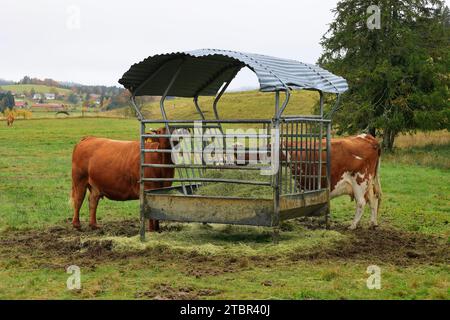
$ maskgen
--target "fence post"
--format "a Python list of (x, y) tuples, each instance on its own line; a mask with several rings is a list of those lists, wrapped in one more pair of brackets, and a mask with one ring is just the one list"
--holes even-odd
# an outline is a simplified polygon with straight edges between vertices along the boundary
[(142, 121), (140, 121), (140, 182), (139, 180), (140, 186), (140, 240), (143, 241), (145, 240), (145, 213), (144, 209), (145, 196), (144, 173), (144, 168), (143, 164), (145, 163), (145, 151), (144, 153), (145, 145), (145, 136), (144, 138), (145, 130), (145, 123)]
[(329, 122), (327, 126), (326, 141), (326, 150), (327, 154), (326, 157), (327, 179), (328, 197), (328, 201), (325, 219), (326, 227), (328, 230), (330, 227), (330, 220), (329, 222), (331, 212), (330, 205), (331, 180), (331, 122)]

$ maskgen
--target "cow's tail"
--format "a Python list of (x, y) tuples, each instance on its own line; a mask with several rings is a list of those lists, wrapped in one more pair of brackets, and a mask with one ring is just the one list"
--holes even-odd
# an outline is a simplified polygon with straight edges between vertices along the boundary
[(378, 158), (375, 176), (374, 179), (374, 193), (378, 200), (377, 210), (377, 214), (378, 214), (380, 206), (381, 206), (382, 194), (381, 184), (380, 175), (381, 155), (381, 149), (380, 147), (378, 154)]
[(68, 199), (68, 203), (71, 208), (74, 208), (74, 203), (75, 193), (74, 182), (72, 177), (72, 184)]
[(71, 208), (73, 208), (74, 204), (73, 197), (73, 188), (70, 194), (68, 199), (68, 203)]
[(74, 201), (75, 193), (74, 183), (73, 169), (74, 171), (73, 164), (73, 158), (77, 148), (81, 142), (90, 138), (92, 137), (90, 136), (83, 136), (78, 143), (74, 146), (72, 154), (72, 185), (68, 200), (68, 203), (71, 208), (74, 208)]

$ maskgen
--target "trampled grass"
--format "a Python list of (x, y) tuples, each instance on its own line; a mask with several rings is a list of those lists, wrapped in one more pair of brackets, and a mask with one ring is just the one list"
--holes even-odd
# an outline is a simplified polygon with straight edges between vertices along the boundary
[[(69, 205), (71, 155), (72, 149), (82, 136), (93, 135), (119, 139), (137, 139), (139, 125), (135, 119), (91, 119), (59, 119), (17, 121), (11, 129), (0, 124), (0, 298), (165, 298), (226, 299), (234, 298), (313, 299), (367, 298), (378, 299), (450, 299), (448, 288), (450, 283), (448, 259), (450, 202), (450, 173), (447, 166), (433, 165), (433, 161), (407, 161), (400, 158), (416, 159), (415, 149), (424, 154), (432, 152), (435, 159), (448, 159), (448, 145), (401, 148), (391, 155), (383, 155), (381, 172), (383, 192), (379, 231), (368, 230), (368, 209), (363, 217), (361, 230), (353, 232), (344, 230), (353, 217), (354, 205), (347, 196), (332, 201), (332, 230), (326, 230), (315, 220), (288, 223), (282, 228), (280, 244), (271, 243), (271, 229), (219, 225), (205, 226), (197, 224), (163, 224), (163, 232), (147, 235), (148, 242), (142, 243), (138, 241), (138, 201), (118, 202), (101, 200), (97, 214), (104, 229), (97, 231), (87, 231), (87, 204), (82, 207), (83, 232), (77, 232), (70, 229), (71, 209)], [(82, 272), (82, 290), (67, 291), (65, 267), (71, 264), (80, 265)], [(382, 268), (382, 290), (369, 290), (366, 286), (366, 267), (373, 263)]]

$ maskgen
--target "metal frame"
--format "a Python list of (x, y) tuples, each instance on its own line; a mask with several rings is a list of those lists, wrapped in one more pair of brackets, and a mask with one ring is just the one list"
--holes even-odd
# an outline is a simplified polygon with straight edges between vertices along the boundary
[[(217, 94), (213, 102), (214, 119), (207, 120), (198, 103), (201, 88), (193, 98), (194, 107), (202, 120), (168, 120), (164, 103), (183, 66), (184, 59), (180, 59), (178, 66), (160, 100), (160, 108), (162, 119), (145, 119), (135, 100), (136, 94), (163, 69), (164, 65), (157, 69), (151, 76), (132, 92), (131, 101), (140, 122), (141, 169), (140, 178), (140, 239), (145, 240), (145, 218), (191, 222), (208, 222), (270, 226), (274, 228), (274, 242), (278, 239), (280, 221), (304, 215), (319, 215), (324, 213), (328, 225), (330, 210), (329, 194), (330, 186), (330, 158), (331, 120), (324, 119), (323, 110), (324, 97), (322, 92), (318, 91), (320, 95), (320, 114), (309, 116), (282, 116), (290, 100), (290, 88), (284, 84), (285, 100), (280, 104), (280, 90), (275, 92), (275, 107), (273, 119), (220, 119), (217, 107), (219, 101), (234, 76), (227, 80)], [(284, 154), (286, 159), (281, 159), (277, 173), (268, 182), (231, 179), (204, 178), (203, 173), (207, 170), (261, 170), (260, 166), (244, 166), (229, 164), (219, 166), (202, 164), (157, 164), (145, 163), (145, 154), (149, 152), (167, 153), (173, 150), (155, 149), (146, 149), (145, 139), (150, 137), (170, 137), (174, 128), (194, 129), (194, 121), (202, 122), (202, 130), (207, 129), (219, 130), (222, 135), (225, 152), (230, 151), (226, 147), (226, 137), (222, 124), (247, 124), (260, 125), (268, 132), (264, 137), (268, 139), (273, 136), (280, 141), (280, 151)], [(209, 197), (194, 195), (195, 190), (205, 183), (227, 183), (256, 185), (273, 188), (273, 200), (228, 197)], [(167, 178), (149, 178), (144, 176), (144, 170), (149, 167), (158, 168), (176, 168), (179, 177)], [(145, 182), (162, 182), (164, 181), (179, 182), (181, 186), (176, 186), (154, 190), (145, 190)], [(167, 134), (146, 134), (146, 124), (164, 124)], [(242, 68), (242, 64), (225, 67), (210, 80), (213, 81), (231, 68)], [(167, 190), (181, 189), (183, 194), (179, 195), (166, 194)], [(326, 141), (325, 150), (322, 141), (324, 136)], [(259, 151), (248, 149), (249, 154)], [(326, 150), (325, 162), (321, 157)], [(195, 206), (195, 211), (191, 210), (191, 206)], [(321, 182), (326, 179), (326, 186)], [(171, 141), (171, 148), (175, 147)]]

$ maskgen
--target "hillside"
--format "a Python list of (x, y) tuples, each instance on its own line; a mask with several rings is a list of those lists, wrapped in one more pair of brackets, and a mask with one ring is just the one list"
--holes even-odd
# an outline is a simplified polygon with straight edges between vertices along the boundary
[[(224, 94), (218, 105), (218, 111), (221, 118), (253, 118), (257, 119), (266, 118), (271, 118), (274, 113), (274, 107), (275, 99), (273, 93), (264, 93), (256, 91), (234, 92)], [(314, 106), (317, 102), (319, 98), (318, 93), (309, 91), (293, 91), (289, 104), (284, 114), (288, 115), (297, 114), (295, 115), (311, 114)], [(188, 98), (170, 99), (165, 101), (167, 115), (169, 119), (200, 119), (195, 109), (192, 99)], [(146, 117), (152, 119), (161, 119), (159, 102), (153, 102), (144, 106), (143, 111)], [(213, 97), (204, 97), (199, 99), (199, 104), (207, 119), (213, 119), (214, 115), (212, 107)], [(281, 94), (281, 100), (283, 101), (285, 95)]]
[(69, 89), (65, 89), (57, 87), (52, 87), (44, 85), (30, 84), (16, 84), (14, 85), (5, 85), (1, 86), (2, 90), (7, 91), (18, 93), (28, 92), (32, 89), (34, 89), (36, 93), (48, 93), (53, 92), (50, 90), (55, 90), (59, 93), (70, 94), (72, 91)]

